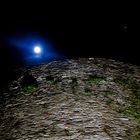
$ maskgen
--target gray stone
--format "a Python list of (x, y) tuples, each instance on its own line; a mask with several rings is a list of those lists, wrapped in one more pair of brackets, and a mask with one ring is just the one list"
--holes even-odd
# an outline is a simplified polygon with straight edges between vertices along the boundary
[[(35, 66), (29, 69), (39, 83), (35, 92), (29, 95), (24, 95), (20, 86), (21, 76), (16, 82), (16, 86), (11, 85), (8, 91), (1, 94), (5, 100), (4, 104), (0, 105), (0, 140), (16, 137), (15, 139), (21, 140), (25, 139), (30, 140), (110, 140), (115, 139), (113, 140), (133, 139), (133, 136), (138, 133), (140, 123), (136, 124), (130, 116), (128, 117), (124, 114), (118, 114), (119, 109), (123, 109), (130, 106), (128, 99), (132, 90), (122, 86), (125, 82), (121, 85), (114, 81), (115, 78), (120, 77), (133, 81), (139, 81), (140, 77), (140, 68), (136, 66), (129, 66), (132, 70), (131, 72), (124, 70), (126, 64), (112, 60), (101, 59), (97, 58), (82, 59), (61, 61), (55, 61), (45, 65)], [(89, 75), (96, 75), (95, 79), (89, 79)], [(97, 85), (96, 83), (96, 79), (98, 83), (98, 77), (103, 77)], [(50, 75), (54, 78), (51, 78), (46, 77)], [(127, 133), (131, 132), (132, 137)], [(86, 87), (90, 90), (85, 90)], [(133, 70), (133, 75), (131, 74)]]

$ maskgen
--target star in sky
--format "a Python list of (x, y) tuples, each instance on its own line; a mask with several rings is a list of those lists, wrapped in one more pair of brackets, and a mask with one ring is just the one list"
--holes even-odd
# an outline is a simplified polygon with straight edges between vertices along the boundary
[(121, 26), (122, 30), (127, 30), (128, 28), (128, 26), (127, 25), (123, 25)]
[(127, 28), (127, 26), (125, 26), (122, 28), (126, 30)]

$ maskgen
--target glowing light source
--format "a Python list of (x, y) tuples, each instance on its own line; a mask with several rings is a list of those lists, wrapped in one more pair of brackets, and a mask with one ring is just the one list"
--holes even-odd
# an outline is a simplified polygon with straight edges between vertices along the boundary
[(55, 49), (53, 45), (53, 43), (49, 42), (50, 41), (45, 39), (45, 40), (41, 37), (37, 35), (34, 35), (30, 34), (32, 35), (19, 36), (15, 36), (8, 38), (8, 44), (11, 44), (8, 46), (12, 46), (14, 47), (21, 52), (22, 56), (21, 56), (23, 61), (23, 65), (27, 66), (39, 64), (51, 62), (51, 61), (63, 59), (64, 57), (63, 55), (58, 53)]
[(41, 48), (39, 46), (35, 46), (34, 49), (34, 53), (39, 54), (41, 53)]

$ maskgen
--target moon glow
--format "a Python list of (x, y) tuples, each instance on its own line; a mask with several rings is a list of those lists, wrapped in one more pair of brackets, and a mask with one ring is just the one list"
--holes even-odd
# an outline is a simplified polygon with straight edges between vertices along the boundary
[(34, 49), (34, 53), (36, 54), (40, 54), (41, 52), (41, 48), (39, 46), (35, 46)]

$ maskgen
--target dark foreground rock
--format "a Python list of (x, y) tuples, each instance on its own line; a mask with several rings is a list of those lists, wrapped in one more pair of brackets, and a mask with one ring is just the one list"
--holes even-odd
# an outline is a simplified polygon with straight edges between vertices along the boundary
[(2, 92), (0, 97), (5, 101), (0, 106), (0, 140), (73, 140), (140, 140), (140, 67), (122, 63), (123, 62), (117, 62), (113, 60), (97, 59), (90, 58), (86, 59), (71, 60), (52, 62), (46, 65), (42, 65), (30, 68), (30, 70), (35, 79), (37, 80), (38, 86), (34, 88), (30, 87), (26, 89), (26, 93), (20, 84), (22, 77), (12, 82), (8, 91)]

